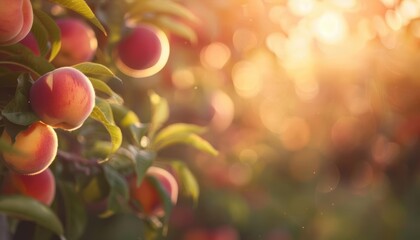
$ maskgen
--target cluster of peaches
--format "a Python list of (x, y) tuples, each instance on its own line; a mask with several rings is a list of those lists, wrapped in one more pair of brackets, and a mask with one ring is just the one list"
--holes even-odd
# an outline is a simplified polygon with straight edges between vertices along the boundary
[[(58, 139), (56, 130), (72, 131), (80, 128), (91, 113), (95, 105), (95, 91), (88, 77), (71, 65), (94, 60), (98, 44), (95, 33), (89, 24), (78, 18), (68, 17), (55, 20), (61, 32), (61, 50), (52, 62), (56, 69), (41, 76), (33, 82), (28, 96), (30, 107), (39, 119), (31, 124), (14, 136), (5, 129), (1, 136), (3, 141), (10, 144), (16, 151), (2, 153), (3, 164), (10, 169), (4, 177), (0, 194), (22, 194), (32, 197), (49, 206), (55, 198), (55, 178), (49, 167), (56, 157), (58, 148)], [(131, 33), (125, 36), (115, 48), (116, 67), (126, 75), (135, 77), (160, 62), (166, 62), (168, 56), (161, 56), (162, 41), (166, 41), (161, 30), (149, 25), (140, 25), (131, 29)], [(0, 0), (0, 6), (9, 6), (0, 8), (0, 46), (7, 46), (19, 43), (29, 48), (34, 54), (39, 56), (40, 52), (36, 40), (31, 32), (34, 15), (30, 0)], [(140, 186), (135, 185), (136, 179), (129, 179), (132, 198), (137, 200), (146, 214), (161, 215), (163, 207), (158, 192), (147, 176)], [(177, 201), (178, 185), (173, 176), (165, 170), (151, 166), (148, 171), (148, 175), (157, 179), (168, 192), (173, 202)]]

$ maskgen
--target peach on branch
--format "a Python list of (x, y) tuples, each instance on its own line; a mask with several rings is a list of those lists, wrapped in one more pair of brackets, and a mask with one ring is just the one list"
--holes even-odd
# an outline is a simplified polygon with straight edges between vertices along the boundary
[(163, 201), (156, 186), (152, 183), (151, 177), (155, 178), (162, 186), (170, 198), (173, 204), (177, 203), (178, 191), (178, 184), (173, 175), (166, 170), (161, 168), (155, 167), (150, 167), (147, 172), (145, 177), (139, 186), (137, 186), (137, 178), (133, 177), (129, 178), (130, 196), (134, 206), (136, 210), (143, 213), (148, 216), (155, 216), (160, 217), (165, 214)]
[(93, 30), (90, 26), (81, 20), (74, 18), (64, 18), (62, 19), (58, 19), (56, 22), (61, 32), (61, 48), (57, 56), (53, 59), (53, 64), (58, 67), (69, 66), (88, 61), (92, 60), (97, 49), (98, 44), (97, 39)]
[(16, 173), (11, 171), (6, 174), (2, 186), (2, 193), (6, 195), (13, 195), (18, 194), (28, 196), (33, 198), (37, 200), (46, 205), (50, 205), (54, 199), (55, 193), (55, 179), (50, 169), (48, 168), (38, 174), (34, 175), (24, 175)]
[(14, 142), (8, 132), (5, 130), (2, 135), (2, 139), (11, 144), (19, 153), (13, 153), (3, 152), (3, 157), (4, 161), (9, 168), (14, 171), (21, 174), (27, 174), (29, 175), (36, 174), (44, 170), (52, 163), (56, 156), (58, 144), (57, 140), (57, 136), (53, 128), (41, 122), (35, 122), (25, 129), (16, 135)]
[(169, 42), (165, 33), (161, 30), (151, 25), (147, 25), (139, 25), (131, 29), (129, 33), (121, 39), (117, 46), (115, 51), (117, 68), (122, 72), (128, 76), (136, 78), (148, 77), (160, 71), (165, 65), (168, 60), (169, 54)]
[(61, 128), (67, 130), (73, 130), (80, 127), (91, 113), (95, 104), (95, 93), (91, 82), (84, 74), (75, 68), (67, 67), (60, 67), (40, 77), (33, 85), (30, 90), (30, 104), (33, 110), (44, 123), (56, 128)]
[(0, 45), (11, 45), (16, 43), (23, 39), (29, 32), (32, 26), (33, 22), (33, 14), (32, 5), (30, 0), (0, 0), (0, 19)]

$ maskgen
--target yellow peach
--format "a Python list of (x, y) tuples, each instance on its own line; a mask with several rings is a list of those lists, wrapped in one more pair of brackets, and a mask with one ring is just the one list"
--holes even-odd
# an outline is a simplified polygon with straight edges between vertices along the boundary
[(16, 135), (14, 143), (7, 131), (4, 131), (2, 135), (2, 139), (9, 143), (22, 154), (4, 152), (2, 153), (4, 161), (9, 168), (18, 173), (32, 175), (43, 171), (52, 163), (56, 156), (58, 144), (57, 136), (53, 128), (41, 122), (36, 122)]

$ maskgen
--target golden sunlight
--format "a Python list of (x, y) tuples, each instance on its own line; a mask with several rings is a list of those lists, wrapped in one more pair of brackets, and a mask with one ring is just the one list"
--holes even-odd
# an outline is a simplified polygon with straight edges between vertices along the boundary
[(328, 44), (336, 44), (343, 40), (347, 37), (348, 31), (348, 26), (346, 21), (341, 13), (329, 10), (321, 14), (313, 23), (313, 28), (314, 34), (316, 39), (323, 43)]

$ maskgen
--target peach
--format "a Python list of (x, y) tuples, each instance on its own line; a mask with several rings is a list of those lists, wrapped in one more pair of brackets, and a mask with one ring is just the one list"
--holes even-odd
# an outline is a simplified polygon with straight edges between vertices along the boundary
[(32, 5), (30, 0), (0, 0), (0, 6), (2, 6), (0, 9), (0, 45), (11, 45), (16, 43), (23, 39), (29, 32), (32, 26), (33, 22), (33, 14)]
[(19, 194), (31, 197), (46, 205), (50, 205), (54, 199), (55, 193), (55, 179), (50, 169), (48, 168), (38, 174), (34, 175), (22, 175), (14, 172), (10, 172), (7, 174), (5, 176), (2, 187), (2, 193), (6, 195), (10, 195)]
[(56, 128), (60, 128), (71, 131), (80, 127), (91, 113), (95, 104), (95, 93), (91, 82), (84, 74), (75, 68), (67, 67), (60, 67), (40, 77), (31, 87), (29, 96), (30, 104), (33, 110), (44, 123)]
[(151, 25), (139, 25), (134, 28), (124, 37), (121, 40), (118, 44), (115, 52), (116, 58), (116, 63), (117, 67), (120, 71), (128, 76), (136, 78), (147, 77), (152, 75), (160, 71), (164, 67), (168, 60), (169, 56), (169, 42), (165, 33), (161, 30)]
[(17, 173), (30, 175), (39, 173), (46, 169), (54, 160), (57, 152), (58, 143), (57, 136), (53, 128), (39, 121), (30, 125), (24, 130), (17, 134), (14, 143), (6, 130), (2, 134), (2, 139), (11, 144), (14, 148), (20, 152), (20, 154), (3, 152), (2, 154), (4, 161), (9, 168)]
[(91, 27), (81, 20), (74, 18), (64, 18), (62, 19), (58, 19), (56, 22), (61, 32), (61, 48), (58, 54), (54, 59), (52, 63), (58, 67), (69, 66), (88, 61), (92, 60), (97, 49), (98, 45), (97, 39), (95, 33)]
[[(178, 185), (174, 177), (166, 170), (161, 168), (155, 167), (150, 167), (147, 172), (145, 177), (138, 187), (136, 183), (137, 178), (132, 176), (129, 180), (130, 193), (131, 199), (136, 210), (143, 213), (148, 216), (154, 216), (161, 217), (165, 214), (163, 202), (160, 196), (158, 191), (155, 187), (151, 181), (150, 177), (154, 177), (163, 187), (166, 191), (170, 198), (173, 204), (176, 204), (178, 195)], [(141, 207), (140, 209), (136, 208), (136, 204)]]

